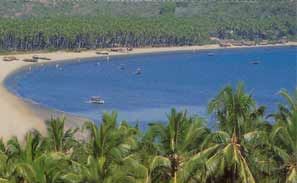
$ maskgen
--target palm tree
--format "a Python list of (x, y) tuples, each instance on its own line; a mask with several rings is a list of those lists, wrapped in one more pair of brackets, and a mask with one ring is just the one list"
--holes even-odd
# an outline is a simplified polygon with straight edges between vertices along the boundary
[(2, 139), (0, 139), (0, 183), (5, 183), (9, 181), (8, 179), (11, 175), (11, 164), (7, 163), (8, 157), (6, 154), (6, 148), (4, 143)]
[(88, 155), (89, 153), (86, 164), (74, 163), (75, 167), (76, 167), (74, 173), (70, 173), (65, 176), (65, 179), (70, 180), (79, 180), (79, 182), (87, 182), (91, 183), (100, 182), (136, 182), (142, 182), (147, 177), (146, 173), (146, 169), (135, 160), (134, 161), (132, 152), (136, 145), (136, 140), (137, 130), (128, 126), (125, 122), (117, 126), (117, 115), (114, 111), (111, 115), (104, 113), (102, 123), (97, 127), (93, 122), (86, 122), (84, 128), (88, 130), (89, 137), (88, 148)]
[(294, 95), (290, 96), (288, 92), (283, 90), (279, 93), (287, 100), (287, 105), (279, 104), (279, 112), (273, 116), (275, 117), (276, 123), (272, 132), (271, 136), (273, 140), (274, 144), (274, 149), (277, 155), (278, 160), (280, 160), (279, 164), (281, 173), (280, 172), (281, 181), (288, 183), (297, 183), (297, 90), (296, 88)]
[(46, 123), (48, 123), (48, 127), (47, 129), (48, 133), (48, 137), (47, 139), (49, 148), (55, 151), (56, 152), (65, 152), (69, 150), (73, 147), (74, 147), (77, 142), (74, 137), (74, 136), (78, 130), (78, 128), (70, 129), (72, 128), (65, 130), (65, 118), (57, 118), (55, 119), (51, 119), (51, 120)]
[(235, 133), (236, 136), (240, 136), (241, 132), (244, 128), (245, 122), (251, 113), (255, 111), (255, 102), (252, 98), (252, 96), (244, 93), (244, 83), (239, 83), (235, 92), (230, 85), (226, 86), (209, 104), (208, 109), (209, 113), (214, 113), (215, 117), (219, 122), (219, 129), (223, 130), (229, 133)]
[(209, 155), (206, 165), (208, 170), (207, 176), (210, 177), (209, 180), (214, 180), (224, 182), (234, 182), (251, 183), (256, 182), (256, 180), (252, 169), (258, 159), (253, 158), (253, 153), (257, 153), (255, 147), (260, 146), (258, 139), (264, 138), (262, 137), (266, 135), (266, 128), (268, 124), (263, 122), (263, 116), (265, 108), (263, 107), (256, 108), (255, 102), (250, 95), (245, 94), (243, 84), (239, 83), (236, 90), (234, 91), (231, 86), (228, 86), (221, 91), (209, 104), (209, 112), (214, 114), (219, 123), (219, 131), (212, 133), (205, 141), (205, 151), (207, 151)]
[(7, 148), (6, 153), (8, 157), (7, 162), (13, 166), (13, 170), (8, 179), (12, 182), (34, 182), (39, 183), (56, 182), (60, 177), (65, 170), (66, 172), (69, 166), (70, 168), (70, 162), (65, 155), (61, 153), (51, 152), (47, 151), (44, 138), (37, 131), (33, 131), (26, 134), (24, 145), (21, 145), (17, 139), (18, 138), (13, 138), (7, 142)]
[(17, 177), (21, 178), (21, 181), (15, 181), (18, 182), (25, 182), (44, 183), (63, 182), (63, 176), (68, 172), (71, 170), (71, 161), (69, 161), (69, 157), (66, 155), (62, 153), (56, 152), (52, 152), (50, 153), (44, 153), (36, 158), (35, 160), (30, 163), (22, 162), (17, 163), (16, 166), (14, 173), (14, 176)]
[[(199, 153), (203, 139), (209, 132), (204, 126), (203, 120), (200, 118), (188, 118), (186, 112), (177, 112), (173, 108), (168, 116), (169, 125), (165, 125), (162, 123), (152, 123), (144, 139), (144, 142), (149, 144), (155, 151), (150, 158), (151, 162), (149, 165), (150, 182), (188, 182), (195, 178), (200, 173), (197, 167), (203, 167), (204, 162), (202, 157)], [(196, 166), (193, 166), (194, 162)], [(201, 177), (198, 177), (199, 180)]]

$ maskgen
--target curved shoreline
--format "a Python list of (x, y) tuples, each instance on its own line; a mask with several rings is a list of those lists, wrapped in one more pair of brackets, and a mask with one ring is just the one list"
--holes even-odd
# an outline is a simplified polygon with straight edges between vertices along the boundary
[[(51, 118), (51, 116), (57, 117), (58, 116), (67, 116), (68, 121), (66, 121), (67, 127), (80, 126), (86, 119), (52, 109), (48, 109), (26, 101), (10, 92), (5, 86), (5, 82), (6, 78), (23, 68), (35, 64), (33, 63), (28, 63), (20, 61), (6, 62), (2, 61), (4, 56), (0, 56), (0, 112), (1, 115), (0, 120), (0, 138), (6, 140), (12, 136), (16, 136), (22, 139), (28, 130), (33, 128), (38, 129), (42, 133), (46, 133), (46, 125), (44, 121)], [(222, 48), (217, 45), (192, 46), (180, 47), (145, 48), (138, 48), (128, 53), (110, 52), (110, 56), (123, 56), (128, 55), (143, 54), (167, 52), (190, 51), (203, 51), (218, 49), (247, 48), (293, 46), (297, 46), (297, 42), (288, 42), (290, 43), (279, 45), (251, 46), (246, 46)], [(40, 53), (20, 54), (15, 56), (20, 60), (27, 58), (32, 58), (33, 55), (37, 55), (49, 58), (52, 60), (50, 61), (41, 61), (38, 63), (52, 63), (72, 61), (80, 59), (99, 58), (105, 57), (107, 56), (97, 55), (95, 50), (78, 53), (58, 51), (60, 52), (44, 53)]]

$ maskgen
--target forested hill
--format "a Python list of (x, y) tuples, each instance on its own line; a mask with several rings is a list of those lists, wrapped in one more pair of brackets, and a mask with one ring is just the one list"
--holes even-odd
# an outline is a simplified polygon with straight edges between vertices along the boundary
[(0, 0), (0, 50), (26, 50), (59, 49), (90, 48), (121, 46), (141, 47), (146, 46), (162, 46), (183, 45), (204, 44), (210, 42), (209, 37), (214, 36), (223, 39), (268, 40), (277, 40), (285, 37), (291, 40), (296, 40), (297, 25), (296, 18), (297, 0), (252, 0), (248, 1), (232, 0), (202, 1), (180, 2), (130, 1), (121, 2), (102, 0), (86, 0), (82, 1), (62, 0)]
[(286, 16), (296, 16), (296, 0), (197, 0), (183, 1), (179, 0), (176, 2), (170, 0), (165, 3), (160, 0), (81, 0), (0, 0), (0, 17), (16, 17), (21, 18), (32, 17), (44, 17), (56, 15), (70, 16), (101, 15), (126, 16), (133, 16), (148, 17), (157, 16), (161, 14), (170, 12), (177, 16), (204, 16), (211, 17), (216, 16), (239, 17), (255, 17)]

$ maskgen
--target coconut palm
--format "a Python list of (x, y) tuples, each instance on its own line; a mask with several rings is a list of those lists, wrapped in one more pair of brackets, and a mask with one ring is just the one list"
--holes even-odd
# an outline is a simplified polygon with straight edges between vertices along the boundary
[(7, 162), (8, 158), (8, 156), (6, 154), (6, 148), (4, 143), (2, 139), (0, 139), (0, 183), (4, 183), (8, 182), (8, 178), (10, 177), (12, 172), (8, 170), (11, 170), (11, 165)]
[(46, 123), (48, 123), (48, 127), (47, 129), (48, 133), (48, 137), (47, 139), (49, 148), (55, 151), (56, 152), (65, 152), (69, 150), (73, 147), (74, 147), (77, 142), (74, 137), (75, 134), (78, 130), (78, 128), (70, 129), (72, 128), (70, 128), (66, 130), (65, 127), (65, 118), (54, 118), (56, 119), (51, 119), (51, 120)]
[(64, 175), (62, 179), (66, 182), (70, 182), (93, 183), (120, 183), (125, 182), (130, 183), (141, 183), (146, 182), (148, 176), (147, 173), (147, 169), (136, 160), (131, 157), (127, 157), (118, 161), (120, 162), (114, 162), (106, 165), (107, 160), (103, 158), (94, 158), (93, 156), (89, 156), (85, 164), (77, 162), (72, 162), (73, 170)]
[(80, 182), (102, 182), (106, 183), (113, 182), (140, 182), (147, 178), (146, 169), (135, 160), (134, 161), (132, 152), (136, 145), (136, 140), (137, 130), (128, 126), (125, 122), (117, 126), (117, 114), (114, 112), (110, 115), (106, 113), (103, 115), (102, 122), (98, 127), (92, 122), (86, 122), (84, 127), (88, 132), (89, 135), (88, 150), (89, 155), (85, 164), (75, 163), (75, 169), (74, 173), (70, 173), (65, 176), (65, 180), (77, 180)]
[[(260, 145), (260, 143), (257, 139), (263, 138), (263, 136), (267, 137), (266, 128), (268, 124), (263, 122), (263, 116), (265, 108), (262, 107), (256, 108), (255, 102), (250, 95), (245, 93), (243, 84), (239, 83), (235, 92), (232, 87), (228, 86), (221, 91), (209, 104), (209, 112), (214, 114), (219, 123), (219, 131), (212, 133), (205, 141), (205, 147), (209, 154), (209, 158), (206, 164), (208, 171), (207, 176), (209, 176), (210, 180), (214, 180), (224, 182), (234, 182), (251, 183), (256, 182), (256, 180), (252, 169), (257, 161), (261, 160), (253, 158), (253, 155), (257, 149), (254, 148)], [(212, 148), (211, 152), (208, 148)], [(265, 159), (267, 157), (260, 157)]]
[(11, 161), (20, 161), (28, 163), (31, 163), (33, 160), (44, 152), (46, 148), (44, 139), (38, 131), (34, 130), (35, 131), (28, 132), (25, 137), (25, 141), (23, 145), (22, 145), (16, 137), (11, 138), (7, 143), (7, 148), (6, 152), (9, 157), (10, 162)]
[(43, 154), (39, 156), (30, 163), (22, 162), (16, 164), (16, 167), (14, 173), (15, 176), (21, 178), (21, 181), (17, 181), (15, 182), (20, 182), (24, 181), (25, 182), (44, 183), (48, 183), (63, 182), (63, 175), (67, 173), (67, 172), (71, 170), (71, 161), (69, 161), (69, 157), (62, 153), (57, 152), (53, 152), (51, 153), (43, 153)]
[[(203, 167), (204, 162), (202, 156), (192, 156), (195, 154), (199, 154), (201, 145), (204, 137), (210, 132), (205, 127), (202, 118), (189, 118), (185, 112), (177, 112), (173, 108), (168, 116), (168, 125), (161, 123), (152, 123), (145, 137), (145, 141), (146, 143), (150, 141), (151, 146), (155, 151), (153, 155), (149, 158), (151, 162), (149, 165), (149, 173), (151, 182), (190, 182), (193, 178), (201, 179), (201, 177), (195, 177), (201, 173), (202, 173), (203, 169), (198, 170), (197, 167)], [(196, 167), (193, 166), (193, 162), (195, 162)]]
[(283, 90), (279, 93), (287, 100), (287, 105), (282, 105), (284, 104), (279, 105), (279, 112), (274, 115), (276, 121), (276, 125), (275, 125), (271, 136), (273, 140), (274, 144), (274, 149), (277, 154), (278, 160), (280, 160), (280, 169), (281, 173), (279, 174), (284, 176), (279, 176), (283, 182), (292, 183), (297, 183), (297, 90), (296, 88), (294, 95), (290, 96), (288, 92)]
[(8, 178), (10, 182), (34, 182), (38, 183), (57, 182), (57, 181), (64, 171), (66, 171), (69, 166), (69, 162), (64, 154), (60, 153), (52, 153), (47, 151), (44, 138), (36, 131), (34, 131), (26, 134), (24, 145), (20, 144), (17, 138), (13, 138), (7, 142), (7, 148), (6, 153), (8, 156), (7, 162), (13, 165), (13, 170), (11, 174)]
[(208, 108), (208, 112), (214, 114), (218, 122), (219, 128), (221, 130), (223, 130), (229, 133), (233, 133), (234, 132), (237, 137), (243, 132), (240, 131), (244, 129), (245, 122), (251, 113), (255, 111), (255, 102), (250, 94), (246, 94), (244, 88), (244, 83), (239, 83), (236, 90), (234, 91), (231, 85), (226, 86), (209, 104)]

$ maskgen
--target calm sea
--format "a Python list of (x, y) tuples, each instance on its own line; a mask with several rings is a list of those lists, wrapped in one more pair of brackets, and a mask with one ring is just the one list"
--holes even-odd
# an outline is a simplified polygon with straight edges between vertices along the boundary
[[(206, 107), (208, 103), (222, 88), (228, 84), (235, 86), (240, 80), (245, 83), (247, 91), (252, 93), (259, 105), (266, 105), (269, 112), (274, 111), (281, 100), (277, 92), (283, 88), (292, 91), (296, 86), (296, 47), (284, 47), (282, 48), (262, 48), (192, 52), (152, 54), (134, 56), (114, 57), (109, 60), (103, 59), (92, 59), (82, 62), (78, 60), (57, 65), (53, 64), (33, 67), (31, 70), (27, 68), (9, 77), (6, 81), (6, 85), (11, 91), (20, 96), (38, 103), (43, 106), (53, 108), (74, 114), (84, 116), (96, 120), (100, 119), (102, 112), (116, 110), (119, 114), (119, 119), (134, 122), (138, 121), (144, 126), (146, 122), (166, 120), (166, 115), (173, 106), (179, 110), (186, 109), (190, 113), (207, 117)], [(100, 96), (105, 100), (105, 104), (101, 105), (90, 104), (86, 102), (92, 96)], [(139, 67), (141, 74), (136, 76), (135, 72)]]

